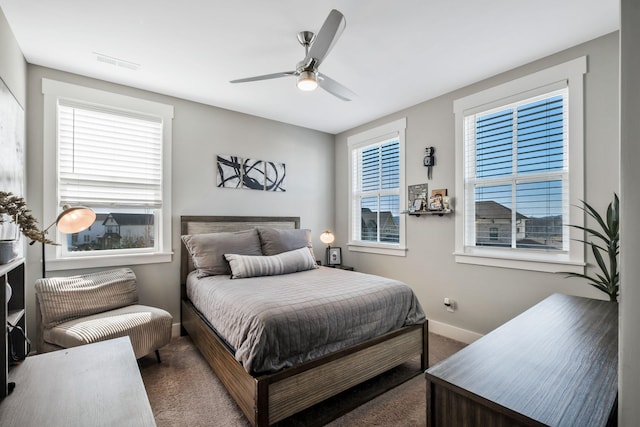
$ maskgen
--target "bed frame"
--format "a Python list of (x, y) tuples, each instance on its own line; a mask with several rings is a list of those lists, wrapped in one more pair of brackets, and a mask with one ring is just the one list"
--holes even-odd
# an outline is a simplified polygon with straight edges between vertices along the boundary
[[(182, 244), (181, 255), (181, 330), (183, 335), (188, 334), (225, 387), (253, 426), (269, 426), (391, 369), (420, 355), (420, 370), (413, 375), (423, 372), (428, 366), (428, 333), (427, 322), (417, 325), (408, 326), (348, 348), (302, 364), (267, 375), (251, 376), (235, 358), (232, 351), (216, 333), (209, 323), (189, 301), (186, 294), (186, 277), (194, 268), (186, 248)], [(228, 231), (238, 231), (260, 226), (265, 226), (283, 229), (299, 228), (300, 222), (299, 217), (244, 217), (216, 216), (181, 216), (181, 235)]]

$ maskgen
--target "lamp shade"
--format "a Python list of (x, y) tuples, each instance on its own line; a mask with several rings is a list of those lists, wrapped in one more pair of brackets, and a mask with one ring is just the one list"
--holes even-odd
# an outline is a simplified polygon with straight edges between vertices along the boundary
[(66, 234), (76, 233), (84, 230), (92, 225), (96, 218), (95, 212), (89, 208), (80, 206), (72, 207), (65, 205), (62, 212), (58, 216), (56, 220), (56, 225), (59, 231)]
[(335, 238), (334, 234), (331, 231), (327, 230), (320, 235), (320, 240), (325, 244), (329, 245), (334, 242)]

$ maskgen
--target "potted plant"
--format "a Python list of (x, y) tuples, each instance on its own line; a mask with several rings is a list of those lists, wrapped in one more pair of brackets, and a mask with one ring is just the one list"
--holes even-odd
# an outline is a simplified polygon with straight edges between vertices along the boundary
[(8, 192), (0, 191), (0, 264), (4, 264), (11, 261), (17, 256), (17, 248), (20, 232), (31, 240), (53, 245), (55, 243), (45, 237), (45, 233), (38, 228), (36, 219), (31, 215), (31, 211), (27, 208), (25, 200), (21, 197)]
[[(611, 301), (617, 301), (619, 290), (620, 277), (618, 269), (619, 241), (619, 197), (614, 192), (614, 200), (609, 204), (604, 218), (591, 206), (582, 200), (584, 207), (580, 208), (598, 222), (599, 229), (589, 228), (580, 226), (572, 225), (571, 226), (585, 231), (588, 235), (587, 240), (578, 240), (590, 246), (599, 270), (593, 277), (585, 274), (567, 272), (568, 277), (575, 277), (586, 279), (589, 285), (593, 286), (608, 295)], [(591, 240), (594, 237), (596, 241)]]

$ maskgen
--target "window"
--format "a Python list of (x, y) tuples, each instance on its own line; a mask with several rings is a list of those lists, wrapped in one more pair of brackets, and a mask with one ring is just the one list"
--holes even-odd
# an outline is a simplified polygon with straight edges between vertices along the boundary
[(572, 240), (579, 236), (568, 224), (582, 225), (583, 219), (580, 210), (574, 207), (583, 198), (582, 165), (583, 160), (582, 110), (582, 80), (587, 66), (584, 57), (455, 101), (456, 125), (456, 160), (457, 164), (456, 191), (460, 195), (456, 225), (456, 261), (460, 262), (545, 271), (571, 271), (584, 265), (584, 250)]
[(498, 227), (490, 227), (489, 230), (489, 236), (490, 240), (495, 241), (497, 241), (499, 238), (499, 234)]
[(350, 157), (349, 249), (355, 251), (370, 252), (403, 256), (405, 252), (404, 217), (401, 213), (404, 205), (404, 133), (407, 119), (402, 119), (347, 138)]
[(45, 96), (45, 159), (56, 159), (45, 163), (45, 217), (53, 221), (63, 205), (91, 207), (96, 213), (96, 220), (91, 227), (73, 235), (58, 235), (55, 240), (63, 244), (55, 248), (47, 248), (47, 266), (53, 269), (61, 269), (156, 262), (167, 262), (171, 260), (170, 225), (170, 156), (172, 107), (152, 102), (54, 81), (43, 79), (43, 92)]
[[(466, 151), (465, 158), (465, 197), (466, 235), (465, 246), (491, 245), (501, 247), (567, 251), (569, 240), (563, 224), (568, 224), (568, 174), (569, 166), (567, 160), (567, 88), (491, 110), (465, 116), (464, 141)], [(502, 229), (501, 238), (497, 240), (498, 228)]]

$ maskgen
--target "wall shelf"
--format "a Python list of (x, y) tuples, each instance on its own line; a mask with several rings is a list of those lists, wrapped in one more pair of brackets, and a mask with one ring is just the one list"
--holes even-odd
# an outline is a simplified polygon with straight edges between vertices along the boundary
[(435, 215), (440, 216), (447, 215), (453, 213), (453, 210), (449, 209), (445, 209), (441, 210), (427, 210), (415, 211), (411, 211), (405, 212), (409, 215), (416, 216), (427, 215), (431, 215), (431, 216)]

